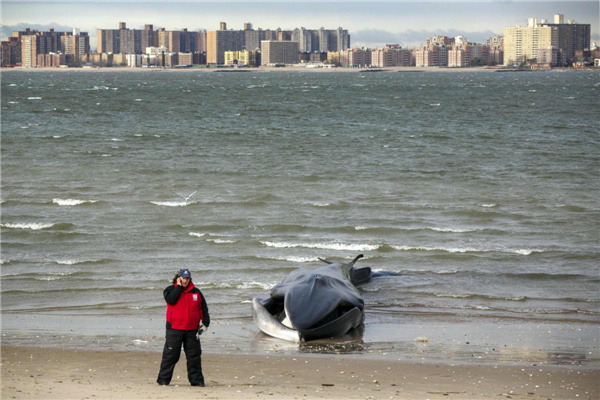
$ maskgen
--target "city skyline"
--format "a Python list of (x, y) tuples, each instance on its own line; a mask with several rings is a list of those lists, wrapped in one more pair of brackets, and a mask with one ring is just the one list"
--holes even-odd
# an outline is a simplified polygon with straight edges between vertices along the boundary
[(591, 24), (591, 41), (600, 41), (597, 16), (599, 12), (599, 2), (577, 2), (573, 1), (551, 2), (430, 2), (426, 3), (396, 2), (365, 3), (350, 2), (309, 3), (305, 2), (274, 3), (270, 2), (159, 2), (141, 8), (139, 2), (118, 3), (106, 2), (78, 2), (58, 3), (50, 1), (34, 2), (2, 2), (3, 24), (2, 39), (6, 40), (13, 30), (21, 30), (27, 27), (43, 30), (50, 28), (60, 31), (75, 28), (89, 32), (91, 45), (95, 49), (97, 29), (115, 29), (119, 22), (126, 22), (130, 29), (142, 29), (145, 23), (171, 30), (218, 29), (219, 21), (227, 22), (228, 29), (242, 29), (244, 23), (251, 22), (254, 29), (291, 29), (303, 27), (310, 29), (344, 27), (352, 37), (352, 47), (371, 47), (382, 46), (388, 43), (398, 43), (407, 47), (419, 46), (428, 37), (435, 35), (457, 36), (464, 35), (472, 41), (484, 41), (488, 37), (503, 33), (504, 28), (527, 24), (527, 18), (550, 19), (556, 13), (564, 14), (565, 18)]

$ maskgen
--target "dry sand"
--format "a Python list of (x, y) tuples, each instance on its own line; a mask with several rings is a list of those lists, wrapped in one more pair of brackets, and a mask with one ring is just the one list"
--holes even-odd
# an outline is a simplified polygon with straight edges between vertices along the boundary
[(573, 366), (532, 366), (477, 364), (463, 365), (382, 361), (337, 355), (298, 356), (226, 354), (203, 354), (203, 367), (207, 387), (191, 387), (187, 379), (184, 354), (178, 363), (171, 386), (158, 386), (156, 381), (161, 354), (148, 352), (80, 351), (52, 348), (10, 347), (2, 346), (2, 378), (1, 389), (2, 399), (278, 399), (509, 399), (598, 399), (600, 395), (600, 371), (589, 367)]
[[(316, 68), (294, 67), (268, 67), (262, 66), (258, 68), (243, 68), (239, 69), (231, 68), (134, 68), (121, 67), (117, 68), (33, 68), (19, 68), (3, 69), (3, 71), (13, 71), (34, 72), (38, 71), (55, 72), (114, 72), (118, 71), (129, 72), (163, 72), (170, 73), (193, 72), (199, 72), (210, 73), (219, 71), (224, 72), (295, 72), (326, 73), (340, 72), (341, 73), (355, 73), (367, 70), (363, 68)], [(486, 72), (495, 72), (501, 68), (474, 67), (464, 68), (428, 67), (384, 67), (384, 68), (371, 68), (371, 73), (375, 73), (372, 70), (377, 70), (383, 72)]]

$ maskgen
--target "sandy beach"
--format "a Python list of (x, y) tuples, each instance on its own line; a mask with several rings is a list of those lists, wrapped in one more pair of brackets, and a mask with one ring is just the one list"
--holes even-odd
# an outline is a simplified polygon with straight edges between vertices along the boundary
[(295, 67), (270, 67), (262, 66), (258, 68), (151, 68), (128, 68), (124, 67), (104, 68), (65, 68), (61, 67), (51, 68), (19, 68), (3, 69), (3, 71), (13, 71), (34, 72), (38, 71), (53, 72), (105, 72), (112, 71), (135, 72), (148, 72), (148, 71), (173, 73), (200, 72), (210, 73), (219, 71), (229, 73), (260, 72), (295, 72), (328, 73), (336, 72), (347, 73), (355, 73), (368, 70), (372, 73), (379, 72), (486, 72), (495, 72), (503, 69), (502, 68), (488, 67), (453, 68), (437, 67), (395, 67), (373, 68), (369, 69), (361, 68), (317, 68)]
[(203, 388), (191, 387), (187, 380), (184, 355), (177, 365), (171, 386), (160, 387), (155, 382), (161, 355), (153, 352), (125, 351), (85, 351), (77, 350), (2, 346), (2, 399), (103, 399), (112, 398), (135, 399), (197, 398), (218, 399), (303, 399), (316, 398), (339, 399), (484, 399), (488, 398), (539, 399), (597, 399), (600, 394), (598, 383), (600, 371), (579, 366), (540, 366), (476, 364), (458, 365), (350, 358), (342, 355), (284, 356), (273, 354), (256, 355), (234, 354), (203, 354), (203, 367), (207, 385)]

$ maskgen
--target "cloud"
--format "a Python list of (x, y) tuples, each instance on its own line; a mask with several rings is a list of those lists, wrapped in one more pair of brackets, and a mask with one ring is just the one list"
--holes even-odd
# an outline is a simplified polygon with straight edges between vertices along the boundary
[(381, 47), (387, 44), (399, 44), (405, 47), (419, 46), (421, 44), (425, 44), (428, 38), (437, 35), (455, 37), (460, 35), (465, 36), (470, 42), (485, 42), (487, 38), (503, 34), (503, 32), (494, 32), (490, 30), (482, 31), (464, 31), (451, 28), (444, 30), (407, 30), (396, 33), (382, 30), (377, 30), (373, 29), (354, 32), (350, 32), (351, 36), (352, 47), (358, 46), (371, 47)]

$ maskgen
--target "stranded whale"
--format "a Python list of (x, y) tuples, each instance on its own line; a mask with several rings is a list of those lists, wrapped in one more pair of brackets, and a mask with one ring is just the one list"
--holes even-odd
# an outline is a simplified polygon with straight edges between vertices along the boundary
[(360, 254), (348, 263), (335, 263), (323, 260), (328, 265), (310, 270), (294, 270), (279, 284), (272, 289), (269, 297), (255, 297), (252, 301), (252, 312), (254, 320), (261, 331), (271, 336), (286, 340), (298, 342), (341, 336), (364, 323), (364, 302), (354, 284), (368, 281), (372, 276), (399, 275), (387, 272), (373, 273), (370, 267), (354, 268), (354, 263), (364, 255)]

